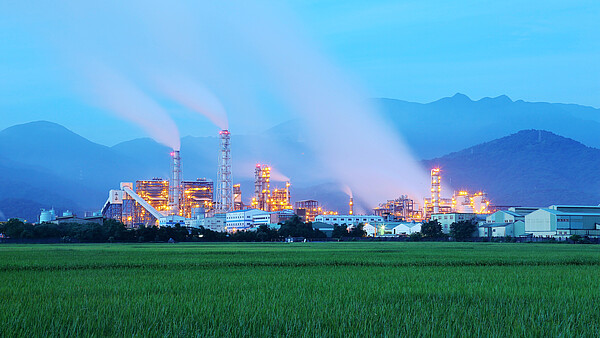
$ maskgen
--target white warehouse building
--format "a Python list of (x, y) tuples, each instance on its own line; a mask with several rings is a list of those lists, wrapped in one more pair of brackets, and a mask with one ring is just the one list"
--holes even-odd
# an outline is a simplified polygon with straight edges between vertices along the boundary
[(351, 225), (357, 225), (361, 223), (366, 224), (368, 223), (373, 224), (378, 224), (384, 222), (383, 217), (374, 215), (319, 215), (315, 217), (315, 222), (320, 222), (328, 224), (333, 224), (344, 225), (342, 224)]
[(247, 209), (245, 210), (234, 211), (226, 213), (226, 220), (225, 225), (228, 232), (255, 230), (255, 225), (254, 220), (257, 216), (262, 215), (268, 215), (270, 220), (270, 214), (264, 211), (256, 209)]
[(600, 236), (600, 207), (568, 206), (562, 206), (554, 205), (547, 208), (537, 210), (525, 216), (525, 233), (537, 237), (551, 237), (559, 239), (565, 239), (573, 235), (587, 236), (594, 237)]

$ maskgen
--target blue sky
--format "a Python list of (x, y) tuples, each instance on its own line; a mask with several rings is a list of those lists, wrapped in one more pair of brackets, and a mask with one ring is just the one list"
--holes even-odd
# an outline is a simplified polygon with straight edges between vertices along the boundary
[[(112, 110), (116, 105), (105, 105), (106, 97), (94, 86), (96, 79), (84, 76), (90, 65), (99, 61), (139, 88), (173, 118), (182, 135), (210, 135), (219, 130), (208, 119), (162, 93), (148, 79), (160, 75), (156, 70), (169, 69), (199, 83), (221, 102), (228, 115), (230, 128), (238, 133), (252, 133), (296, 117), (275, 76), (256, 46), (276, 33), (291, 40), (292, 46), (299, 46), (329, 63), (323, 76), (331, 69), (357, 85), (364, 97), (385, 97), (421, 102), (429, 102), (461, 91), (474, 99), (505, 94), (514, 99), (572, 103), (600, 107), (600, 2), (592, 1), (342, 1), (298, 1), (281, 4), (258, 2), (255, 6), (246, 2), (223, 6), (193, 2), (176, 4), (166, 8), (152, 2), (142, 2), (124, 7), (115, 2), (69, 4), (61, 2), (29, 3), (6, 1), (0, 5), (0, 128), (40, 119), (57, 122), (94, 141), (108, 145), (148, 134), (147, 130)], [(316, 71), (309, 66), (305, 71)]]

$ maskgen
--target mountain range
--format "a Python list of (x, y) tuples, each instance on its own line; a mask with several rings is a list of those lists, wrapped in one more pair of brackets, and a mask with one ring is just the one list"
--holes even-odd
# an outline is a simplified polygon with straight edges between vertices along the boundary
[(458, 94), (425, 104), (392, 99), (378, 99), (374, 101), (386, 119), (404, 138), (417, 157), (421, 159), (429, 159), (442, 156), (480, 143), (490, 141), (522, 130), (533, 129), (546, 130), (575, 140), (592, 147), (600, 148), (600, 109), (582, 105), (556, 103), (515, 101), (504, 95), (494, 98), (485, 98), (475, 101), (464, 95)]
[[(444, 181), (452, 187), (486, 191), (495, 205), (548, 205), (554, 203), (597, 204), (600, 199), (600, 181), (593, 172), (600, 162), (600, 141), (596, 136), (600, 130), (598, 110), (590, 107), (562, 104), (514, 102), (505, 96), (474, 101), (463, 95), (457, 95), (426, 104), (387, 99), (376, 99), (384, 116), (404, 138), (418, 158), (429, 158), (421, 162), (426, 169), (436, 165), (442, 168)], [(10, 127), (0, 132), (0, 220), (17, 216), (35, 220), (41, 208), (55, 207), (59, 212), (68, 209), (78, 212), (98, 210), (105, 200), (109, 189), (118, 187), (119, 182), (168, 176), (171, 150), (148, 138), (131, 140), (109, 147), (94, 143), (55, 123), (40, 121)], [(293, 120), (255, 135), (232, 135), (233, 172), (235, 183), (241, 183), (246, 201), (250, 198), (253, 188), (253, 171), (256, 163), (267, 163), (273, 166), (273, 186), (281, 186), (287, 177), (291, 178), (293, 199), (317, 199), (331, 209), (346, 211), (348, 198), (340, 186), (330, 177), (312, 149), (306, 144), (301, 120)], [(219, 141), (217, 137), (188, 137), (182, 138), (181, 147), (184, 179), (203, 178), (215, 179)], [(398, 196), (381, 196), (382, 201)]]

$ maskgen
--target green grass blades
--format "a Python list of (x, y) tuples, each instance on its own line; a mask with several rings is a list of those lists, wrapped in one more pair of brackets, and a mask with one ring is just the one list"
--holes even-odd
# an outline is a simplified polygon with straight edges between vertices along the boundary
[(473, 243), (324, 243), (164, 244), (10, 245), (0, 246), (0, 336), (337, 336), (595, 336), (600, 310), (600, 246)]

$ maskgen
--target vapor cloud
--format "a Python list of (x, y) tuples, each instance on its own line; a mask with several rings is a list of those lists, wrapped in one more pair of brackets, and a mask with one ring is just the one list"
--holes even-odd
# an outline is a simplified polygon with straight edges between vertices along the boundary
[(274, 125), (273, 117), (286, 116), (285, 120), (298, 116), (307, 122), (303, 134), (329, 172), (306, 173), (329, 177), (331, 182), (346, 182), (359, 198), (372, 206), (383, 200), (406, 194), (420, 200), (427, 191), (428, 178), (398, 134), (391, 129), (368, 100), (371, 95), (354, 79), (335, 65), (305, 33), (304, 24), (296, 21), (292, 11), (279, 2), (249, 1), (161, 3), (142, 1), (125, 2), (113, 2), (90, 5), (66, 5), (78, 7), (75, 11), (68, 11), (67, 18), (78, 18), (66, 35), (73, 49), (83, 49), (81, 54), (98, 55), (117, 71), (110, 72), (94, 71), (93, 89), (104, 106), (137, 124), (162, 143), (179, 149), (179, 137), (176, 126), (161, 106), (165, 106), (164, 97), (203, 115), (220, 128), (230, 127), (235, 135), (237, 126), (262, 131)]
[(90, 91), (97, 104), (125, 119), (138, 125), (150, 135), (158, 142), (170, 147), (175, 150), (180, 150), (180, 136), (177, 127), (172, 119), (163, 108), (126, 78), (106, 66), (98, 64), (89, 64), (86, 68), (86, 73), (90, 81), (91, 85)]
[(165, 75), (154, 78), (158, 89), (175, 101), (181, 104), (189, 109), (206, 117), (215, 125), (221, 129), (228, 129), (228, 122), (226, 112), (220, 100), (207, 88), (196, 81), (194, 81), (187, 77), (174, 75), (168, 76)]

